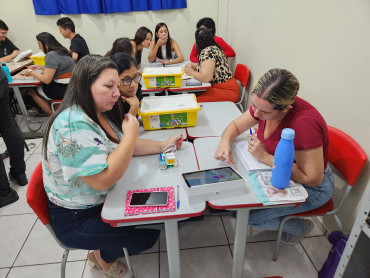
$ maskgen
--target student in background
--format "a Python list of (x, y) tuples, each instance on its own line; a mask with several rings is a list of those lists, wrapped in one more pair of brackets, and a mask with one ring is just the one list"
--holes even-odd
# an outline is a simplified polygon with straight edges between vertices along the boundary
[(0, 63), (3, 62), (8, 62), (14, 58), (21, 52), (7, 37), (8, 30), (8, 26), (3, 22), (5, 21), (0, 20)]
[[(196, 24), (197, 29), (202, 28), (206, 28), (210, 29), (214, 37), (215, 42), (221, 47), (224, 53), (227, 58), (231, 57), (235, 57), (235, 51), (220, 37), (215, 36), (216, 30), (215, 23), (213, 19), (208, 17), (204, 17), (198, 21), (197, 26)], [(195, 42), (191, 52), (190, 57), (191, 62), (197, 63), (198, 61), (196, 48), (196, 44)]]
[[(252, 104), (249, 109), (226, 127), (214, 156), (218, 160), (234, 163), (230, 143), (250, 128), (258, 124), (258, 136), (248, 135), (250, 137), (248, 150), (256, 159), (268, 165), (273, 167), (274, 153), (284, 128), (292, 128), (295, 132), (294, 144), (295, 148), (295, 157), (291, 177), (293, 181), (303, 184), (308, 193), (308, 199), (299, 206), (295, 206), (256, 210), (252, 211), (249, 220), (249, 224), (263, 230), (277, 231), (279, 227), (282, 216), (305, 212), (320, 207), (330, 199), (333, 193), (334, 183), (334, 178), (328, 162), (328, 152), (329, 140), (327, 124), (315, 107), (297, 96), (299, 88), (299, 83), (296, 77), (290, 72), (284, 69), (271, 69), (260, 78), (252, 93)], [(289, 220), (285, 223), (282, 238), (285, 243), (291, 245), (298, 243), (314, 226), (312, 220), (295, 218)]]
[[(134, 70), (136, 75), (136, 73), (142, 75), (138, 71), (138, 66), (135, 59), (135, 52), (132, 45), (130, 40), (127, 38), (119, 38), (114, 42), (111, 50), (106, 53), (105, 57), (111, 58), (117, 65), (120, 77), (121, 80), (126, 77), (126, 70), (130, 75)], [(117, 102), (121, 102), (123, 109), (123, 111), (118, 112), (113, 109), (112, 108), (112, 112), (116, 113), (129, 113), (137, 117), (137, 114), (139, 103), (143, 97), (141, 88), (143, 86), (139, 83), (140, 79), (137, 83), (133, 81), (127, 86), (121, 82), (119, 86), (122, 98), (119, 98)], [(129, 55), (131, 59), (127, 58)]]
[(184, 59), (179, 47), (176, 41), (170, 37), (169, 31), (167, 25), (164, 23), (158, 23), (155, 28), (155, 37), (153, 42), (151, 43), (148, 58), (149, 62), (151, 63), (156, 61), (166, 65), (180, 63), (184, 61)]
[[(141, 75), (138, 71), (138, 66), (135, 59), (131, 56), (125, 53), (116, 53), (109, 58), (117, 65), (120, 82), (119, 83), (119, 88), (121, 96), (122, 106), (124, 115), (125, 114), (129, 113), (136, 117), (137, 115), (139, 103), (143, 97), (141, 90), (142, 89), (138, 90), (139, 84), (140, 86)], [(117, 110), (113, 109), (111, 111), (115, 112)]]
[(71, 41), (70, 50), (72, 57), (75, 62), (79, 61), (81, 58), (89, 54), (90, 54), (89, 49), (87, 45), (85, 40), (78, 34), (75, 33), (75, 26), (73, 21), (68, 17), (63, 17), (59, 19), (58, 18), (57, 25), (58, 26), (60, 33), (66, 39), (70, 39)]
[[(20, 186), (25, 186), (28, 182), (27, 177), (25, 173), (26, 167), (24, 159), (24, 141), (22, 136), (11, 113), (9, 105), (9, 87), (6, 74), (2, 67), (0, 67), (0, 133), (4, 141), (9, 154), (10, 162), (10, 166), (9, 179), (15, 181)], [(0, 208), (15, 202), (19, 199), (17, 192), (13, 189), (10, 186), (2, 158), (0, 158)]]
[(198, 102), (232, 101), (235, 102), (239, 99), (239, 87), (237, 82), (232, 73), (226, 57), (221, 48), (215, 41), (211, 30), (207, 28), (199, 28), (195, 33), (197, 52), (197, 56), (199, 60), (198, 64), (194, 63), (188, 63), (184, 68), (184, 72), (188, 75), (193, 77), (202, 82), (209, 82), (213, 85), (205, 91), (198, 94), (197, 97)]
[(149, 49), (151, 44), (152, 38), (152, 33), (148, 28), (144, 27), (140, 27), (135, 34), (135, 36), (133, 40), (131, 40), (131, 43), (135, 51), (135, 58), (138, 65), (139, 67), (141, 64), (142, 54), (143, 48)]
[(124, 257), (123, 247), (127, 248), (130, 255), (135, 255), (153, 247), (159, 236), (159, 231), (151, 229), (137, 229), (133, 226), (121, 227), (112, 227), (107, 223), (103, 222), (100, 215), (106, 195), (115, 186), (117, 181), (125, 174), (133, 155), (143, 155), (160, 153), (167, 144), (174, 143), (178, 149), (182, 147), (182, 135), (174, 136), (164, 141), (157, 141), (145, 140), (138, 138), (139, 130), (139, 122), (132, 114), (121, 115), (120, 125), (116, 127), (106, 113), (114, 107), (120, 95), (118, 88), (120, 80), (115, 63), (111, 60), (97, 55), (88, 55), (76, 64), (65, 98), (55, 114), (51, 118), (47, 126), (43, 143), (43, 170), (44, 186), (47, 193), (51, 224), (58, 239), (67, 246), (80, 249), (93, 250), (88, 257), (89, 264), (102, 270), (107, 277), (122, 277), (126, 272), (126, 268), (118, 259)]
[(125, 37), (123, 38), (119, 38), (115, 40), (112, 47), (104, 56), (105, 57), (109, 57), (117, 53), (126, 53), (134, 57), (135, 57), (135, 51), (129, 38)]
[[(54, 36), (46, 32), (42, 32), (36, 36), (37, 42), (41, 51), (45, 53), (45, 66), (37, 65), (30, 66), (28, 69), (23, 70), (20, 74), (32, 76), (43, 83), (41, 88), (48, 99), (63, 99), (71, 74), (75, 64), (68, 51), (68, 50), (57, 41)], [(47, 114), (51, 116), (52, 111), (48, 100), (32, 89), (27, 92), (41, 109)], [(43, 70), (43, 74), (39, 72), (35, 70)]]

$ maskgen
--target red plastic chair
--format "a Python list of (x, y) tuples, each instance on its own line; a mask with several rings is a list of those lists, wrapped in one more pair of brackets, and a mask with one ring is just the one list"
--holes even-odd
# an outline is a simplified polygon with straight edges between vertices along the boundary
[[(71, 248), (66, 246), (58, 240), (51, 225), (50, 226), (49, 213), (47, 203), (47, 196), (44, 188), (43, 181), (42, 166), (42, 162), (40, 162), (35, 169), (28, 184), (27, 192), (26, 194), (27, 202), (33, 210), (40, 220), (46, 227), (60, 246), (64, 249), (64, 253), (62, 258), (61, 267), (61, 278), (65, 278), (65, 272), (66, 264), (68, 256), (70, 250), (76, 250), (75, 248)], [(134, 277), (129, 258), (128, 250), (123, 247), (124, 251), (128, 269), (131, 277)]]
[(342, 231), (342, 225), (340, 220), (336, 214), (339, 210), (352, 188), (355, 184), (365, 166), (367, 159), (366, 154), (358, 143), (347, 134), (333, 127), (328, 126), (329, 136), (329, 142), (328, 159), (331, 164), (340, 172), (343, 177), (347, 180), (348, 184), (337, 205), (335, 206), (332, 199), (322, 206), (313, 210), (283, 217), (279, 227), (277, 239), (273, 256), (273, 260), (275, 261), (277, 257), (281, 241), (281, 238), (283, 227), (286, 221), (292, 218), (303, 217), (312, 217), (317, 216), (332, 215), (336, 222), (339, 231)]
[[(241, 83), (241, 88), (239, 96), (239, 100), (236, 104), (242, 112), (244, 112), (243, 103), (244, 97), (246, 90), (247, 83), (249, 78), (249, 70), (247, 66), (243, 64), (237, 64), (234, 77)], [(248, 97), (249, 95), (247, 92), (247, 100), (248, 102)]]

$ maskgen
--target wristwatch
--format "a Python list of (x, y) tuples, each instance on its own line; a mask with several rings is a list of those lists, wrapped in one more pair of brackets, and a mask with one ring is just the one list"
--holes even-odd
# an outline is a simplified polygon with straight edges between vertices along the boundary
[(32, 71), (32, 69), (29, 69), (28, 72), (31, 73)]

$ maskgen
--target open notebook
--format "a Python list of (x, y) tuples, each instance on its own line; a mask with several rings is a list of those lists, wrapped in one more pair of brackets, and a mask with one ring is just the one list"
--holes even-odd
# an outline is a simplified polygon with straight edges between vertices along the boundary
[(296, 183), (291, 180), (288, 187), (284, 189), (279, 189), (273, 186), (270, 181), (271, 180), (272, 172), (270, 171), (261, 172), (255, 171), (257, 172), (249, 172), (249, 181), (252, 186), (253, 191), (259, 200), (265, 205), (271, 205), (285, 203), (291, 203), (302, 202), (306, 200), (308, 196), (306, 189), (300, 184)]
[[(153, 188), (145, 189), (133, 190), (129, 190), (127, 194), (125, 210), (125, 216), (139, 215), (144, 214), (148, 214), (166, 212), (170, 212), (175, 211), (175, 204), (174, 191), (173, 187), (162, 187), (160, 188)], [(133, 193), (140, 192), (154, 192), (157, 191), (163, 191), (168, 192), (168, 201), (166, 206), (130, 206), (130, 204), (131, 198)]]
[(249, 145), (247, 140), (243, 140), (243, 141), (234, 142), (235, 146), (236, 153), (240, 161), (243, 165), (248, 171), (266, 171), (271, 170), (271, 167), (261, 162), (260, 162), (255, 158), (253, 156), (249, 151), (248, 148)]

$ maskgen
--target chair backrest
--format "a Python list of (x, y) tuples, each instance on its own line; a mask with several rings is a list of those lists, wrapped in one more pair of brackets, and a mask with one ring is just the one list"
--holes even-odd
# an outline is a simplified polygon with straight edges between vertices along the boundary
[(42, 162), (40, 162), (35, 169), (29, 181), (26, 196), (27, 202), (39, 218), (44, 225), (50, 224), (49, 217), (49, 212), (47, 204), (47, 196), (44, 188), (43, 181), (42, 166)]
[(240, 82), (241, 82), (242, 86), (245, 87), (247, 86), (247, 84), (249, 77), (249, 69), (246, 65), (242, 64), (237, 64), (235, 71), (234, 77)]
[(366, 154), (361, 147), (355, 140), (345, 133), (333, 127), (328, 126), (329, 136), (329, 144), (328, 159), (331, 164), (340, 172), (347, 181), (349, 185), (354, 186), (364, 167), (367, 161), (367, 158)]

